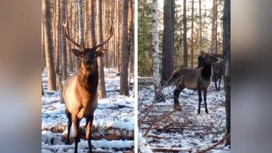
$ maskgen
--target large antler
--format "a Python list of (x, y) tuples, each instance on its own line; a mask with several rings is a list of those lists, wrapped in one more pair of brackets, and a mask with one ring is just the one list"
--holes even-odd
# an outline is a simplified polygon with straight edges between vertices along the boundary
[(103, 42), (97, 45), (96, 46), (96, 42), (94, 43), (94, 47), (92, 48), (96, 49), (108, 42), (109, 40), (113, 35), (113, 27), (112, 18), (111, 21), (111, 25), (110, 32), (110, 36)]
[(69, 26), (68, 21), (70, 20), (71, 16), (71, 14), (68, 19), (67, 19), (65, 23), (63, 23), (64, 31), (65, 31), (65, 35), (66, 37), (69, 41), (70, 42), (76, 46), (80, 48), (81, 52), (82, 51), (84, 50), (84, 46), (79, 45), (79, 44), (72, 40), (69, 36)]

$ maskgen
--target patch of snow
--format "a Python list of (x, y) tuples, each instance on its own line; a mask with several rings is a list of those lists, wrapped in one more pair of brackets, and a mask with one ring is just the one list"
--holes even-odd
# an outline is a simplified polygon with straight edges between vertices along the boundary
[(152, 153), (152, 150), (151, 150), (149, 145), (146, 141), (144, 137), (143, 139), (143, 135), (142, 132), (138, 132), (138, 147), (141, 152), (146, 153)]
[[(202, 101), (200, 114), (197, 114), (198, 104), (198, 95), (197, 91), (190, 90), (185, 88), (181, 93), (179, 97), (180, 104), (182, 105), (182, 111), (178, 112), (175, 112), (165, 119), (155, 124), (155, 127), (161, 130), (151, 129), (148, 134), (159, 136), (163, 138), (148, 137), (144, 140), (150, 145), (150, 148), (154, 147), (161, 148), (180, 148), (186, 150), (191, 149), (193, 153), (199, 150), (205, 149), (214, 144), (215, 141), (221, 140), (224, 135), (225, 129), (225, 122), (226, 118), (225, 113), (225, 107), (224, 103), (225, 99), (225, 96), (223, 88), (223, 83), (221, 83), (221, 91), (215, 91), (214, 83), (212, 82), (208, 89), (207, 96), (207, 103), (209, 114), (205, 114), (204, 103), (204, 98), (202, 98)], [(171, 86), (167, 87), (162, 90), (165, 97), (165, 102), (159, 102), (154, 105), (146, 118), (146, 114), (142, 112), (144, 109), (154, 103), (154, 86), (140, 86), (138, 97), (139, 119), (145, 118), (145, 122), (140, 125), (144, 133), (149, 126), (151, 122), (172, 111), (174, 107), (173, 96), (173, 92), (176, 87)], [(212, 153), (216, 150), (222, 151), (224, 145), (220, 144), (217, 148), (211, 151)]]

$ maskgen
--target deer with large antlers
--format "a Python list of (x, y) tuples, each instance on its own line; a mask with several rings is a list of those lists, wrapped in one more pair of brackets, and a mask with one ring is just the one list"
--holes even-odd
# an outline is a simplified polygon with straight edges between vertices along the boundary
[(86, 48), (80, 45), (74, 41), (69, 37), (69, 28), (68, 21), (71, 16), (67, 20), (63, 25), (65, 31), (65, 35), (68, 41), (80, 49), (72, 49), (72, 53), (77, 57), (81, 58), (81, 63), (76, 74), (71, 76), (67, 78), (63, 86), (63, 90), (61, 95), (66, 107), (66, 115), (68, 119), (68, 136), (66, 144), (69, 144), (69, 139), (71, 126), (73, 122), (74, 128), (75, 144), (75, 148), (74, 153), (77, 153), (78, 143), (80, 141), (79, 134), (79, 125), (80, 121), (83, 117), (86, 118), (86, 138), (88, 142), (89, 152), (92, 153), (91, 136), (91, 130), (92, 124), (94, 117), (94, 112), (96, 109), (98, 102), (97, 96), (98, 78), (98, 69), (97, 58), (103, 56), (106, 50), (100, 48), (109, 41), (113, 34), (113, 28), (111, 24), (109, 37), (104, 41), (98, 45), (94, 44), (92, 48)]

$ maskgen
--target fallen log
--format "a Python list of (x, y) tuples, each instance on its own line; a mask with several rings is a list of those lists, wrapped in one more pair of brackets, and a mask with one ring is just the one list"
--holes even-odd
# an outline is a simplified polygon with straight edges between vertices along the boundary
[[(134, 136), (120, 136), (111, 134), (107, 134), (103, 135), (102, 134), (98, 135), (93, 135), (91, 136), (91, 140), (100, 140), (104, 139), (109, 141), (116, 140), (134, 140)], [(64, 143), (66, 142), (67, 138), (67, 134), (63, 134), (61, 137), (61, 141)], [(86, 140), (86, 134), (84, 133), (80, 133), (80, 139)], [(70, 144), (73, 144), (75, 140), (74, 137), (70, 137), (69, 140)]]
[(158, 139), (163, 139), (165, 137), (157, 135), (151, 135), (149, 134), (145, 137), (150, 137)]
[[(103, 132), (102, 133), (115, 135), (122, 136), (134, 136), (134, 130), (122, 129), (121, 129), (114, 127), (109, 126), (99, 127), (93, 125), (92, 127), (92, 131), (90, 132), (94, 133), (92, 134), (99, 133)], [(43, 126), (42, 131), (51, 131), (53, 133), (62, 133), (67, 132), (66, 129), (67, 126), (63, 124), (57, 124), (59, 125), (44, 127)], [(80, 126), (79, 130), (81, 134), (82, 133), (85, 133), (85, 126)]]
[[(109, 141), (116, 140), (134, 140), (134, 131), (129, 131), (112, 127), (105, 127), (98, 129), (97, 127), (93, 126), (92, 129), (92, 140), (100, 140), (104, 139)], [(66, 142), (67, 138), (67, 134), (66, 125), (60, 124), (57, 125), (53, 127), (46, 127), (41, 130), (44, 131), (50, 131), (53, 133), (62, 133), (61, 137), (61, 141), (64, 143)], [(80, 126), (79, 131), (80, 139), (86, 140), (86, 137), (85, 126)], [(74, 142), (74, 138), (73, 133), (71, 130), (70, 140), (70, 144), (72, 144)]]
[(191, 149), (187, 149), (177, 148), (168, 148), (154, 147), (150, 147), (150, 149), (154, 152), (182, 152), (180, 151), (184, 152), (188, 152), (190, 153), (193, 151)]
[[(55, 146), (48, 146), (44, 147), (43, 145), (42, 149), (46, 150), (50, 150), (52, 152), (58, 152), (56, 151), (61, 149), (66, 152), (70, 149), (74, 149), (74, 146), (66, 146), (62, 148), (58, 149), (60, 148), (56, 149)], [(96, 150), (92, 150), (93, 153), (113, 153), (108, 151), (104, 151), (98, 150), (100, 151)]]

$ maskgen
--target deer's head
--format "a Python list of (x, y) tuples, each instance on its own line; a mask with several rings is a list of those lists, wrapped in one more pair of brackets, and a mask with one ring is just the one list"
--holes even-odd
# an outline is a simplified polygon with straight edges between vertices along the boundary
[(93, 72), (96, 70), (97, 66), (97, 58), (102, 56), (105, 54), (106, 50), (107, 49), (103, 49), (102, 46), (107, 43), (112, 36), (113, 34), (113, 28), (111, 24), (110, 34), (108, 38), (106, 40), (99, 44), (96, 44), (96, 41), (91, 48), (85, 48), (84, 45), (80, 45), (74, 41), (69, 37), (69, 27), (68, 22), (71, 17), (71, 15), (66, 22), (66, 23), (63, 24), (65, 32), (65, 35), (68, 41), (79, 48), (80, 49), (72, 49), (72, 53), (77, 57), (81, 59), (81, 63), (84, 67), (86, 71), (90, 71)]
[(208, 65), (212, 65), (219, 62), (218, 58), (215, 57), (208, 53), (206, 53), (203, 51), (201, 51), (201, 55), (198, 57), (198, 61), (200, 66)]

